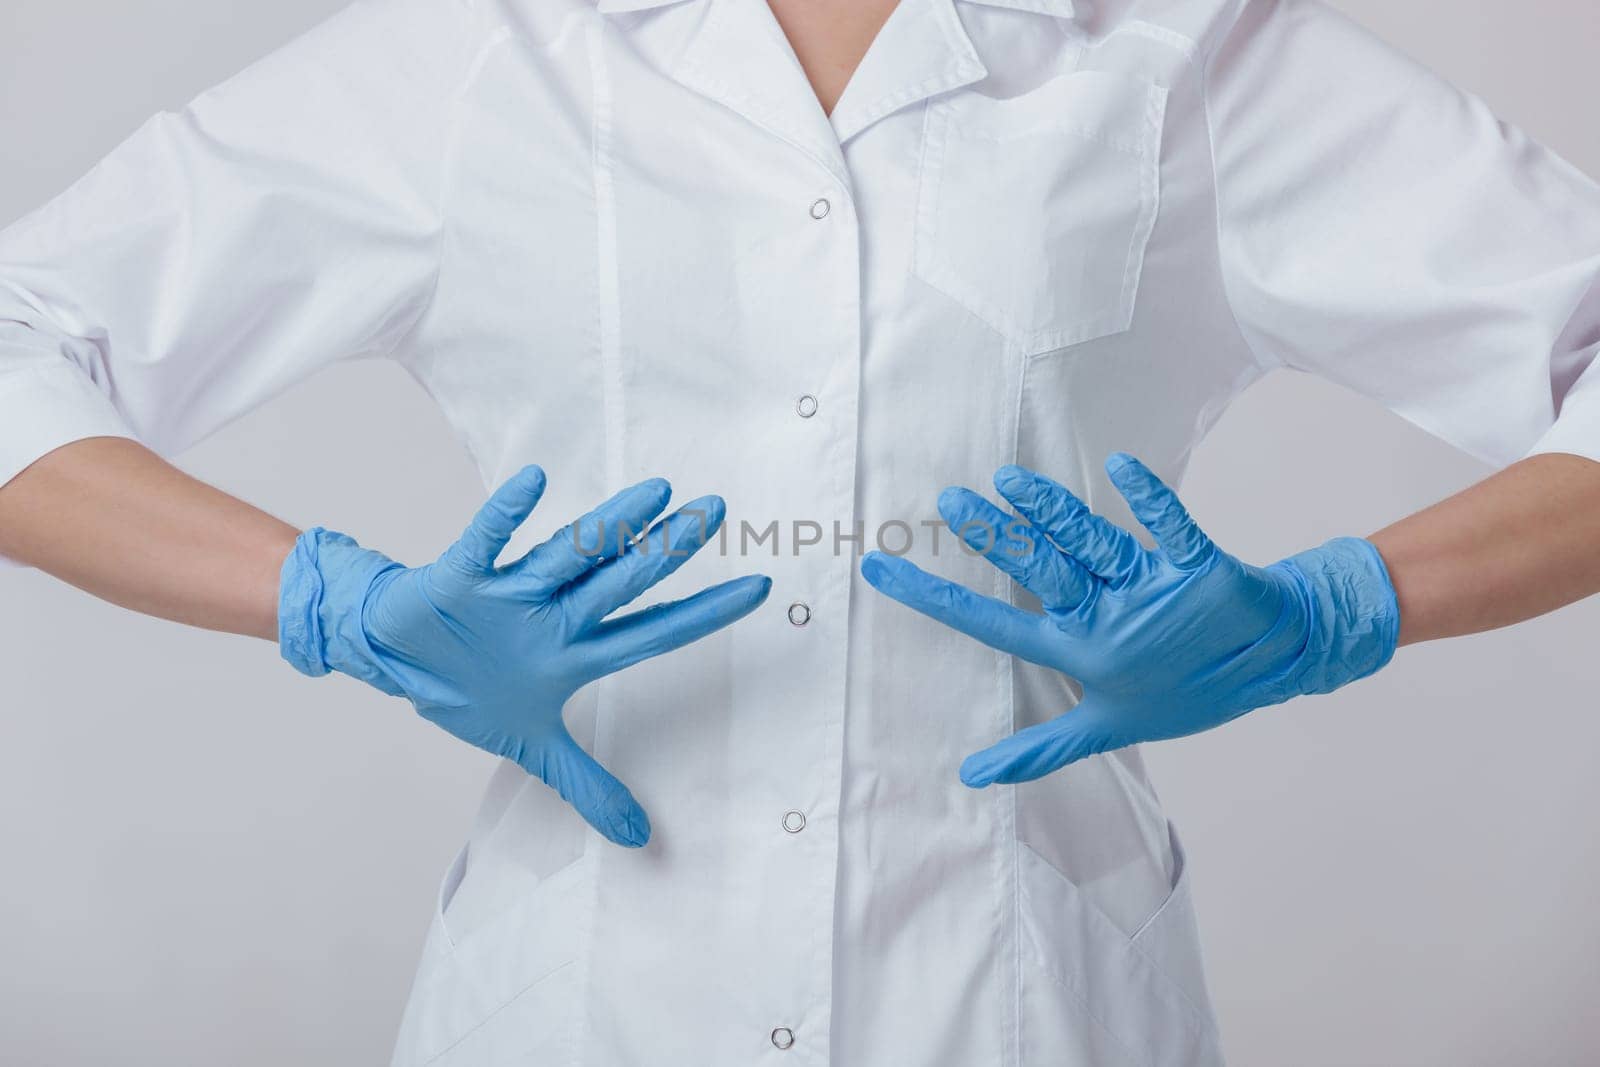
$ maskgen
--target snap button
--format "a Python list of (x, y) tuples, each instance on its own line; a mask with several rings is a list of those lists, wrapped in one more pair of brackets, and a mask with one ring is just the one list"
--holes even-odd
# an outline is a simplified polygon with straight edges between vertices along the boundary
[(824, 198), (818, 198), (810, 207), (810, 216), (816, 220), (820, 220), (824, 218), (828, 215), (831, 208), (830, 202)]
[(784, 830), (792, 834), (800, 833), (806, 826), (806, 819), (805, 814), (797, 810), (792, 810), (785, 813), (782, 819), (782, 825)]
[(771, 1032), (771, 1040), (773, 1045), (780, 1050), (786, 1050), (794, 1044), (795, 1038), (792, 1030), (787, 1027), (778, 1027)]
[(814, 396), (807, 393), (798, 398), (795, 406), (797, 414), (803, 418), (812, 418), (818, 410), (818, 399)]
[(787, 616), (792, 625), (799, 627), (805, 626), (811, 618), (811, 611), (808, 605), (802, 602), (794, 602), (787, 608)]

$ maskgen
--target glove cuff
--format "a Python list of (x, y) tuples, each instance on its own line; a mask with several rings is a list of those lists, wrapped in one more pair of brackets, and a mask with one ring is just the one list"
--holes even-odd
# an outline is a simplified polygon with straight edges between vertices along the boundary
[(281, 656), (301, 673), (315, 677), (326, 675), (330, 671), (323, 654), (323, 639), (320, 614), (324, 585), (318, 564), (319, 537), (327, 532), (319, 527), (301, 533), (281, 567), (278, 612), (278, 638)]
[(363, 548), (347, 535), (316, 527), (302, 533), (281, 568), (278, 630), (280, 653), (300, 673), (315, 677), (337, 670), (368, 681), (376, 669), (369, 656), (359, 654), (367, 645), (361, 630), (361, 614), (368, 590), (376, 576), (399, 565), (381, 554)]
[(1326, 693), (1378, 671), (1390, 661), (1398, 644), (1399, 612), (1395, 591), (1382, 557), (1368, 540), (1345, 536), (1282, 561), (1309, 600), (1309, 628), (1305, 646), (1292, 673), (1296, 688), (1301, 694)]

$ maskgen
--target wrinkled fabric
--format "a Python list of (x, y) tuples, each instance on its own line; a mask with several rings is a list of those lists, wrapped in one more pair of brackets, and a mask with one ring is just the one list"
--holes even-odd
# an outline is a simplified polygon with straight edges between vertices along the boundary
[(1080, 691), (1070, 676), (988, 648), (872, 592), (856, 569), (863, 550), (890, 546), (930, 573), (1028, 606), (1005, 574), (924, 527), (944, 485), (980, 485), (1006, 463), (1043, 473), (1123, 529), (1140, 529), (1101, 467), (1119, 449), (1178, 487), (1196, 444), (1245, 388), (1283, 367), (1335, 380), (1495, 465), (1541, 450), (1600, 456), (1600, 193), (1591, 181), (1459, 92), (1320, 4), (1298, 0), (902, 0), (827, 116), (766, 5), (742, 0), (364, 0), (186, 107), (152, 120), (70, 191), (0, 235), (0, 478), (81, 435), (128, 433), (170, 455), (333, 361), (392, 358), (433, 397), (491, 485), (536, 462), (551, 473), (543, 502), (507, 551), (520, 553), (614, 490), (660, 474), (686, 494), (725, 497), (727, 539), (642, 597), (640, 606), (756, 570), (773, 578), (771, 599), (742, 623), (579, 689), (564, 710), (569, 729), (650, 811), (652, 839), (642, 850), (612, 848), (547, 786), (508, 760), (496, 774), (440, 893), (395, 1055), (399, 1064), (744, 1064), (775, 1054), (774, 1030), (793, 1033), (785, 1064), (1211, 1066), (1221, 1058), (1198, 949), (1188, 862), (1133, 746), (1029, 782), (973, 791), (956, 774), (964, 757), (1072, 707)]

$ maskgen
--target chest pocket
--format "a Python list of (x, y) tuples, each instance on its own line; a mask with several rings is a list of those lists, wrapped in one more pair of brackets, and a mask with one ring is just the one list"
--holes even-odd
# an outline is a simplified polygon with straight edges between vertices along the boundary
[(1129, 76), (1101, 72), (1066, 74), (1020, 96), (1001, 100), (969, 91), (928, 106), (917, 209), (914, 269), (918, 277), (965, 307), (1030, 356), (1127, 330), (1131, 323), (1144, 254), (1157, 213), (1160, 142), (1167, 90)]

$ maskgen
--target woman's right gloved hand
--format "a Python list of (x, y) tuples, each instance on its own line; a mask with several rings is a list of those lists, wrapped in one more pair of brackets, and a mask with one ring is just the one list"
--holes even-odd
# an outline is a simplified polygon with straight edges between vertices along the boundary
[(624, 846), (641, 847), (651, 834), (647, 817), (628, 789), (579, 747), (565, 727), (561, 712), (568, 697), (588, 682), (704, 637), (753, 611), (766, 597), (771, 580), (754, 574), (709, 587), (687, 598), (613, 618), (606, 618), (672, 572), (713, 536), (724, 518), (724, 502), (714, 495), (692, 501), (638, 536), (664, 509), (671, 492), (665, 480), (650, 479), (624, 490), (516, 561), (498, 567), (495, 560), (544, 492), (545, 475), (530, 465), (497, 489), (463, 534), (435, 563), (410, 569), (337, 533), (317, 528), (303, 533), (282, 568), (279, 613), (280, 648), (298, 670), (315, 677), (336, 670), (367, 681), (384, 692), (409, 698), (421, 714), (461, 739), (515, 762), (550, 785), (605, 837)]

